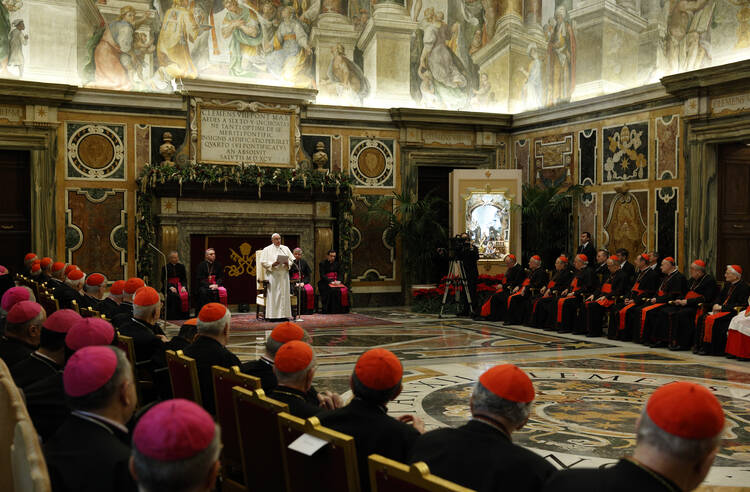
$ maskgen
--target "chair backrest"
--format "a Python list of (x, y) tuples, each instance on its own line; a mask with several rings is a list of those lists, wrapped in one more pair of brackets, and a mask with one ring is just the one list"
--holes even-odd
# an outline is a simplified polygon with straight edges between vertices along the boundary
[(79, 314), (84, 318), (95, 317), (100, 317), (100, 313), (90, 307), (85, 307), (81, 309)]
[(38, 299), (40, 297), (40, 293), (42, 290), (39, 283), (35, 280), (31, 279), (32, 280), (28, 280), (27, 285), (32, 291), (34, 295), (34, 297)]
[(372, 492), (472, 492), (474, 489), (469, 489), (431, 474), (426, 463), (420, 462), (408, 465), (375, 454), (368, 456), (370, 482)]
[(265, 287), (264, 283), (267, 279), (265, 270), (262, 265), (261, 260), (262, 250), (256, 250), (255, 254), (256, 274), (256, 291), (263, 291)]
[(133, 338), (128, 336), (123, 335), (118, 333), (116, 339), (116, 346), (125, 352), (125, 353), (129, 362), (135, 374), (136, 364), (134, 342)]
[[(354, 438), (322, 426), (316, 416), (304, 420), (283, 411), (278, 417), (284, 467), (287, 484), (287, 492), (314, 492), (320, 490), (320, 484), (325, 482), (327, 492), (358, 492), (360, 487)], [(305, 433), (328, 442), (311, 456), (289, 449), (290, 444)]]
[[(50, 491), (46, 465), (43, 459), (36, 459), (36, 456), (42, 457), (38, 439), (20, 392), (14, 383), (7, 366), (0, 358), (0, 443), (4, 443), (0, 447), (0, 490), (10, 492), (31, 490)], [(24, 446), (17, 438), (17, 432), (21, 432), (23, 436), (31, 435), (31, 442), (26, 442), (28, 437), (22, 437), (26, 443), (25, 449), (30, 453), (35, 452), (34, 458), (24, 451), (23, 459), (28, 459), (32, 474), (33, 483), (46, 479), (47, 488), (19, 488), (14, 484), (28, 482), (21, 467), (16, 467), (14, 453), (21, 453)], [(20, 422), (26, 423), (20, 431), (16, 428)], [(13, 448), (10, 443), (18, 444), (18, 448)]]
[(235, 408), (238, 436), (242, 458), (243, 475), (245, 484), (253, 484), (248, 489), (263, 491), (278, 491), (283, 492), (286, 488), (277, 414), (288, 411), (288, 405), (266, 397), (262, 389), (250, 391), (236, 386), (232, 391)]
[(48, 316), (58, 310), (59, 310), (59, 303), (57, 299), (47, 291), (42, 291), (37, 299), (39, 304), (44, 308), (47, 315)]
[(236, 469), (241, 475), (242, 457), (237, 431), (237, 426), (232, 389), (236, 386), (252, 391), (261, 388), (261, 382), (259, 378), (241, 373), (238, 366), (234, 366), (230, 369), (218, 366), (211, 366), (216, 413), (217, 420), (221, 427), (223, 448), (222, 465), (232, 472)]
[(80, 314), (80, 309), (77, 301), (75, 299), (71, 301), (71, 308), (76, 312)]
[[(197, 365), (195, 359), (185, 356), (181, 350), (175, 351), (167, 350), (166, 353), (167, 366), (174, 398), (183, 398), (192, 401), (202, 406), (202, 400), (197, 372)], [(210, 395), (205, 396), (210, 397)]]
[(11, 459), (14, 488), (15, 492), (51, 492), (51, 485), (39, 438), (30, 420), (21, 420), (16, 423), (13, 443), (11, 447)]

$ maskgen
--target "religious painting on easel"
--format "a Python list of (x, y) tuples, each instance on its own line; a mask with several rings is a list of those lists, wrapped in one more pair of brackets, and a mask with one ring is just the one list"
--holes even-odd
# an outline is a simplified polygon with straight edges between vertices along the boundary
[(489, 259), (502, 258), (509, 253), (510, 244), (511, 206), (510, 202), (503, 193), (497, 192), (487, 193), (481, 192), (479, 193), (472, 193), (466, 201), (466, 212), (465, 217), (466, 229), (471, 236), (472, 240), (479, 250), (480, 257)]

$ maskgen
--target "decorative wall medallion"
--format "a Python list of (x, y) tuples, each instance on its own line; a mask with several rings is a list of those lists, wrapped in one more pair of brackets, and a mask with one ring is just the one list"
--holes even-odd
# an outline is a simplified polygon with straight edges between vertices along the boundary
[(102, 179), (125, 180), (125, 162), (124, 125), (114, 125), (67, 123), (67, 162), (66, 177), (74, 179)]
[(648, 171), (649, 157), (648, 152), (649, 136), (648, 122), (642, 122), (603, 129), (603, 166), (604, 170), (603, 177), (604, 182), (639, 180), (648, 180)]
[(389, 139), (379, 140), (364, 138), (350, 138), (350, 156), (349, 163), (351, 175), (355, 180), (358, 186), (368, 188), (394, 187), (394, 141)]

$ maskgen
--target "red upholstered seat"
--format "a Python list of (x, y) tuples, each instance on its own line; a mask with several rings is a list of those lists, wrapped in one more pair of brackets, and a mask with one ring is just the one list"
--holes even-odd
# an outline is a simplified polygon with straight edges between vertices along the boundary
[(167, 365), (174, 398), (181, 398), (189, 400), (202, 406), (202, 397), (198, 380), (197, 371), (197, 367), (195, 359), (185, 356), (181, 350), (176, 351), (167, 350), (166, 355)]

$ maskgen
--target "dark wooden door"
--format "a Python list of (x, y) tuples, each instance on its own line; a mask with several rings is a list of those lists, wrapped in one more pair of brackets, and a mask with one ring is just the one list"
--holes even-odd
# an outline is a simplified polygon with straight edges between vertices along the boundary
[(422, 199), (429, 194), (442, 200), (438, 207), (438, 212), (441, 224), (448, 233), (449, 229), (450, 218), (449, 207), (449, 201), (450, 173), (455, 169), (445, 166), (418, 166), (418, 199)]
[(21, 271), (23, 264), (23, 257), (30, 251), (31, 243), (30, 159), (28, 151), (5, 150), (0, 149), (0, 185), (3, 189), (0, 193), (0, 254), (0, 263), (15, 273)]
[(718, 234), (718, 265), (716, 265), (717, 276), (722, 280), (725, 266), (729, 264), (737, 264), (741, 265), (746, 275), (750, 275), (750, 147), (744, 144), (727, 144), (719, 147), (719, 157), (718, 168), (719, 178), (718, 203), (719, 207)]

